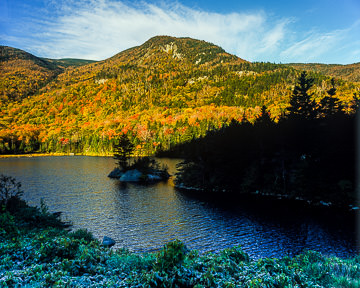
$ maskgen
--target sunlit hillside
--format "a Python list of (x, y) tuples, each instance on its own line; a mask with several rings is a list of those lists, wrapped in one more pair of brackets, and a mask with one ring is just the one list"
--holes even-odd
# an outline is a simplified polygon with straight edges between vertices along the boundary
[[(165, 36), (157, 36), (149, 40), (142, 45), (123, 51), (108, 59), (73, 68), (68, 68), (59, 74), (59, 64), (52, 61), (42, 63), (40, 58), (35, 58), (32, 65), (17, 76), (9, 76), (6, 71), (13, 67), (19, 69), (31, 60), (7, 60), (13, 52), (30, 55), (23, 51), (2, 48), (1, 61), (2, 68), (1, 77), (0, 153), (20, 153), (33, 151), (96, 154), (111, 154), (113, 143), (120, 134), (127, 133), (135, 145), (137, 154), (151, 154), (160, 149), (168, 149), (174, 145), (205, 135), (207, 131), (217, 129), (229, 123), (232, 119), (253, 121), (260, 112), (263, 105), (267, 106), (272, 118), (276, 119), (285, 111), (293, 88), (300, 71), (285, 65), (266, 63), (251, 63), (225, 52), (222, 48), (210, 43), (189, 38), (177, 38)], [(339, 79), (335, 79), (337, 97), (344, 103), (345, 109), (360, 85)], [(316, 84), (313, 89), (314, 97), (318, 101), (326, 95), (326, 91), (331, 88), (331, 77), (312, 72)], [(22, 82), (27, 77), (33, 77), (28, 81)], [(11, 85), (8, 81), (15, 77)], [(15, 93), (19, 89), (22, 93)]]

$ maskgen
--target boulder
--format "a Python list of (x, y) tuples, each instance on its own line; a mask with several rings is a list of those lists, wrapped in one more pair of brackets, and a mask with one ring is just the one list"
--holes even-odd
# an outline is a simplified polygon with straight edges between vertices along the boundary
[(102, 244), (104, 247), (108, 247), (109, 248), (115, 245), (116, 242), (111, 238), (106, 236), (104, 236), (103, 239)]
[(114, 168), (116, 169), (112, 170), (108, 176), (108, 177), (113, 178), (119, 178), (124, 174), (123, 171), (122, 171), (118, 168)]
[(120, 181), (125, 182), (139, 182), (141, 179), (142, 173), (139, 171), (135, 169), (131, 170), (129, 170), (124, 173), (120, 178)]
[(147, 181), (151, 182), (155, 181), (159, 181), (163, 180), (161, 176), (152, 174), (147, 174)]

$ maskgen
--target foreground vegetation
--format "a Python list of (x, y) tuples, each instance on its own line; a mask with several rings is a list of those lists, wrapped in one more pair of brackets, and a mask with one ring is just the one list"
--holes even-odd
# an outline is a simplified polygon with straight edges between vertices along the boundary
[(0, 176), (0, 183), (0, 255), (0, 287), (7, 287), (201, 287), (360, 287), (360, 256), (349, 259), (341, 259), (334, 257), (329, 257), (310, 251), (292, 258), (252, 260), (240, 247), (229, 248), (217, 253), (200, 254), (196, 251), (190, 251), (179, 241), (170, 242), (156, 253), (132, 253), (125, 249), (112, 250), (104, 247), (87, 230), (68, 231), (56, 215), (49, 213), (44, 204), (39, 208), (29, 207), (21, 198), (20, 184), (10, 177)]

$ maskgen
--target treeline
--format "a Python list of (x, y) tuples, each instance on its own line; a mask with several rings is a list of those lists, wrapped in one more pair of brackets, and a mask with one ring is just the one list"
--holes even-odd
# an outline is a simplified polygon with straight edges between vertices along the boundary
[(306, 76), (305, 71), (300, 77), (293, 91), (288, 112), (276, 123), (272, 120), (264, 106), (260, 115), (253, 124), (246, 121), (241, 123), (233, 121), (229, 126), (217, 131), (210, 132), (205, 137), (173, 149), (173, 153), (182, 152), (181, 156), (187, 159), (179, 165), (179, 171), (176, 181), (178, 186), (196, 188), (207, 192), (256, 193), (286, 198), (307, 200), (317, 203), (321, 201), (339, 205), (355, 205), (357, 201), (356, 153), (356, 137), (357, 117), (355, 112), (359, 106), (359, 95), (355, 94), (351, 106), (353, 114), (344, 114), (336, 95), (336, 87), (328, 89), (328, 95), (317, 106), (308, 93), (313, 83), (313, 79)]

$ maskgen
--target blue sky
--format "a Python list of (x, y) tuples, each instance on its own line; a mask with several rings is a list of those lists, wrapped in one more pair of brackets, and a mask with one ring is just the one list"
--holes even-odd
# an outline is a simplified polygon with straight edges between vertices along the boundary
[(305, 62), (348, 64), (360, 62), (360, 0), (305, 0), (301, 1), (283, 0), (277, 1), (255, 0), (251, 1), (235, 0), (199, 0), (195, 1), (187, 0), (172, 1), (162, 0), (123, 1), (115, 0), (0, 0), (0, 44), (20, 48), (40, 57), (59, 58), (77, 58), (102, 60), (130, 47), (140, 45), (150, 38), (157, 35), (167, 35), (179, 37), (190, 37), (211, 42), (222, 47), (228, 52), (250, 61), (266, 61), (278, 63)]

